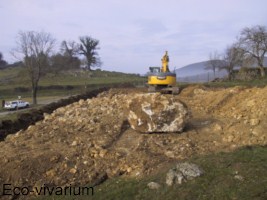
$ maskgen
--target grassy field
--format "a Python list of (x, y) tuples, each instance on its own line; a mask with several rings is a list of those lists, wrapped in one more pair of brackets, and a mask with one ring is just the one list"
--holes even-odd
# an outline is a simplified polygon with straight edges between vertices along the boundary
[[(41, 107), (46, 104), (53, 102), (54, 102), (65, 97), (66, 96), (42, 96), (38, 98), (38, 105), (31, 105), (30, 108), (26, 109), (21, 109), (17, 111), (12, 111), (7, 114), (3, 115), (1, 113), (6, 112), (8, 111), (0, 107), (0, 121), (3, 120), (11, 120), (13, 121), (17, 119), (18, 114), (31, 112), (32, 109), (37, 109)], [(30, 102), (32, 101), (31, 97), (27, 97), (22, 100), (24, 100)]]
[[(95, 89), (101, 87), (112, 84), (121, 83), (132, 83), (136, 85), (145, 83), (145, 78), (135, 74), (128, 74), (117, 72), (112, 72), (96, 70), (91, 72), (82, 70), (76, 71), (67, 71), (57, 75), (53, 74), (48, 74), (40, 80), (39, 85), (38, 97), (57, 96), (68, 96), (84, 92), (91, 89)], [(25, 99), (31, 97), (31, 89), (30, 82), (28, 78), (26, 70), (20, 67), (15, 68), (9, 68), (4, 70), (0, 70), (0, 99), (10, 100), (21, 96)]]
[(232, 81), (218, 82), (214, 82), (204, 83), (205, 86), (210, 87), (229, 87), (238, 86), (255, 87), (262, 87), (267, 86), (267, 78), (262, 78), (264, 79), (258, 79), (247, 81)]
[[(129, 200), (148, 200), (153, 199), (158, 200), (167, 199), (165, 200), (184, 199), (196, 199), (200, 200), (215, 199), (222, 200), (220, 199), (255, 200), (262, 200), (267, 199), (267, 178), (266, 174), (267, 168), (267, 147), (255, 146), (257, 147), (247, 147), (228, 153), (220, 153), (203, 156), (197, 156), (190, 159), (187, 161), (197, 164), (202, 167), (205, 172), (204, 175), (181, 185), (174, 185), (170, 187), (165, 184), (166, 173), (175, 163), (167, 165), (165, 169), (161, 170), (158, 174), (139, 179), (133, 178), (120, 177), (111, 179), (98, 186), (94, 187), (94, 196), (53, 196), (53, 199), (59, 200), (62, 199), (83, 199), (106, 200), (120, 199)], [(161, 185), (160, 189), (156, 190), (152, 190), (147, 187), (147, 183), (154, 181)], [(51, 197), (42, 196), (37, 199), (51, 199)]]
[[(40, 88), (38, 92), (38, 97), (57, 96), (68, 96), (84, 92), (89, 89), (94, 89), (98, 87), (104, 86), (109, 84), (130, 82), (136, 85), (145, 85), (146, 81), (147, 81), (145, 77), (141, 77), (136, 74), (128, 74), (117, 72), (113, 72), (97, 70), (89, 72), (90, 71), (67, 71), (57, 75), (53, 74), (48, 74), (41, 79), (39, 84)], [(0, 70), (0, 100), (4, 99), (9, 100), (22, 96), (23, 98), (27, 98), (31, 97), (30, 82), (28, 78), (26, 70), (20, 67), (10, 68), (4, 70)], [(209, 87), (224, 87), (243, 86), (252, 87), (256, 86), (258, 87), (262, 87), (267, 85), (267, 78), (263, 79), (260, 79), (248, 81), (238, 81), (220, 82), (196, 83), (202, 85)], [(193, 83), (177, 83), (181, 87), (185, 87)]]

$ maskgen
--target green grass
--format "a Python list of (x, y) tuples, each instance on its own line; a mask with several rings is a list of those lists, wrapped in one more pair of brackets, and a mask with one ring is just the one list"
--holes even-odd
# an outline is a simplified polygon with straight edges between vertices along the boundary
[(247, 81), (236, 81), (238, 80), (232, 81), (216, 82), (212, 82), (206, 83), (203, 85), (210, 87), (231, 87), (238, 86), (255, 87), (262, 87), (267, 86), (267, 78), (262, 78), (264, 79), (258, 79)]
[[(41, 88), (38, 92), (38, 97), (43, 96), (56, 96), (60, 95), (61, 96), (72, 95), (85, 92), (87, 90), (94, 89), (98, 87), (102, 87), (111, 84), (122, 83), (145, 84), (146, 79), (135, 74), (128, 74), (117, 72), (112, 72), (96, 70), (91, 72), (87, 71), (67, 71), (57, 75), (52, 74), (48, 74), (40, 79), (39, 85)], [(14, 68), (9, 68), (4, 70), (0, 70), (0, 99), (11, 100), (18, 96), (22, 96), (23, 98), (31, 96), (31, 88), (26, 69), (19, 67)], [(51, 86), (60, 86), (63, 88), (51, 88)]]
[(17, 77), (18, 74), (20, 73), (21, 69), (15, 68), (6, 68), (8, 69), (0, 70), (0, 79), (8, 78)]
[[(31, 112), (32, 109), (36, 109), (40, 108), (44, 105), (50, 102), (56, 101), (63, 98), (61, 97), (63, 96), (43, 96), (38, 99), (39, 100), (37, 105), (31, 105), (30, 108), (26, 109), (20, 109), (19, 111), (13, 112), (15, 111), (10, 111), (9, 113), (5, 115), (1, 115), (1, 112), (7, 112), (8, 110), (1, 108), (0, 109), (0, 121), (3, 120), (10, 120), (15, 121), (17, 119), (18, 115), (22, 113), (26, 113)], [(31, 102), (31, 97), (27, 97), (22, 99), (25, 101)]]
[[(141, 199), (148, 200), (152, 199), (159, 200), (164, 199), (168, 200), (177, 199), (196, 199), (200, 200), (213, 199), (238, 199), (248, 200), (255, 199), (262, 200), (267, 199), (267, 178), (266, 174), (267, 168), (267, 147), (256, 146), (254, 147), (247, 147), (228, 153), (220, 153), (203, 156), (197, 156), (190, 159), (188, 161), (195, 163), (202, 167), (206, 171), (204, 175), (181, 185), (166, 186), (165, 181), (166, 172), (174, 163), (165, 168), (156, 175), (146, 177), (141, 179), (121, 177), (108, 180), (102, 184), (94, 188), (94, 196), (74, 196), (60, 196), (62, 197), (53, 196), (54, 199), (81, 199), (110, 200), (121, 199), (128, 200)], [(155, 181), (161, 184), (161, 188), (157, 190), (151, 190), (146, 186), (150, 181)], [(234, 177), (237, 173), (245, 179), (242, 181), (238, 180)], [(42, 196), (37, 199), (51, 199), (51, 197), (46, 197)]]
[[(29, 109), (22, 109), (17, 112), (9, 112), (8, 114), (4, 115), (0, 115), (0, 124), (1, 122), (1, 121), (6, 120), (16, 121), (18, 119), (18, 115), (22, 113), (27, 113), (32, 112), (29, 110), (36, 109), (42, 107), (42, 105), (34, 105), (36, 106), (31, 106), (31, 108)], [(0, 110), (0, 112), (4, 112), (7, 110), (2, 110), (4, 109)]]

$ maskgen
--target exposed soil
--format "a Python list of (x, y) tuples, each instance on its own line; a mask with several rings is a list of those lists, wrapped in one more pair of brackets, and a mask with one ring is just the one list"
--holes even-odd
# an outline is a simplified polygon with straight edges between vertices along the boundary
[[(267, 88), (247, 88), (237, 87), (226, 89), (210, 89), (197, 86), (191, 86), (184, 89), (175, 99), (183, 102), (191, 110), (191, 118), (183, 133), (142, 134), (131, 129), (127, 121), (127, 104), (135, 95), (146, 92), (138, 89), (114, 89), (100, 94), (95, 98), (80, 101), (57, 109), (51, 114), (44, 114), (44, 119), (31, 126), (26, 130), (18, 132), (14, 135), (8, 135), (5, 141), (0, 142), (0, 185), (7, 183), (17, 186), (24, 186), (39, 187), (44, 184), (52, 186), (83, 185), (89, 183), (95, 185), (108, 178), (121, 175), (136, 176), (142, 176), (152, 173), (164, 163), (186, 158), (198, 154), (206, 154), (221, 151), (230, 151), (239, 147), (249, 145), (267, 145)], [(173, 95), (165, 95), (170, 98)]]

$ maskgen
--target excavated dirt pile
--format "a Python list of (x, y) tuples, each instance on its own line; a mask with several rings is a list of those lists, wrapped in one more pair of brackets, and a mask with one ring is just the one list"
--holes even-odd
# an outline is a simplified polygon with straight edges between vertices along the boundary
[(267, 145), (267, 88), (242, 88), (238, 87), (227, 89), (209, 89), (196, 86), (192, 86), (184, 89), (179, 96), (164, 95), (165, 101), (180, 102), (190, 110), (192, 118), (186, 123), (183, 133), (142, 134), (130, 128), (127, 118), (129, 113), (129, 105), (133, 99), (145, 93), (136, 89), (115, 89), (99, 94), (96, 98), (84, 100), (57, 109), (51, 114), (45, 114), (44, 119), (31, 126), (26, 130), (18, 132), (14, 135), (9, 135), (0, 145), (0, 185), (7, 183), (17, 186), (39, 187), (43, 185), (50, 186), (62, 186), (75, 185), (80, 186), (88, 183), (97, 184), (108, 178), (120, 175), (140, 176), (148, 174), (161, 167), (164, 163), (186, 158), (196, 154), (206, 154), (211, 152), (228, 151), (247, 145)]

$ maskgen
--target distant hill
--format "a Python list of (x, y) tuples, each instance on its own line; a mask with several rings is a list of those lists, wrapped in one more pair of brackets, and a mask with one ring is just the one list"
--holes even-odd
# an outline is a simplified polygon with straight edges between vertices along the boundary
[[(177, 79), (178, 81), (183, 82), (206, 82), (214, 79), (215, 78), (220, 78), (225, 77), (227, 74), (226, 70), (216, 71), (215, 77), (214, 77), (213, 72), (212, 70), (206, 70), (205, 68), (208, 61), (204, 61), (202, 62), (201, 62), (190, 64), (178, 69), (176, 69)], [(267, 57), (265, 57), (264, 64), (264, 66), (267, 66)]]
[(213, 71), (211, 70), (206, 70), (205, 68), (208, 61), (204, 61), (202, 62), (194, 63), (183, 67), (178, 69), (176, 69), (177, 79), (178, 81), (183, 82), (206, 82), (214, 79), (219, 77), (220, 78), (226, 76), (227, 74), (225, 70), (217, 71), (216, 71), (215, 76), (214, 78)]
[(202, 74), (207, 72), (208, 71), (204, 69), (206, 65), (207, 61), (202, 61), (204, 62), (200, 62), (187, 65), (181, 68), (177, 69), (176, 70), (177, 77), (184, 77), (197, 75)]

